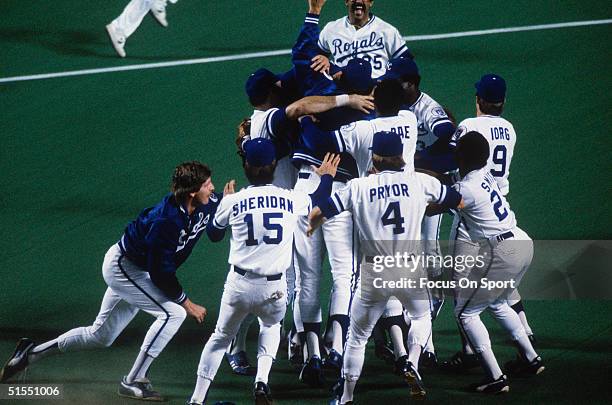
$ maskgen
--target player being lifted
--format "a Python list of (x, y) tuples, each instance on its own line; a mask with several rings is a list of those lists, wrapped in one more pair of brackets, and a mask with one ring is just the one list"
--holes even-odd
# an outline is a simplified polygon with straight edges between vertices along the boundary
[(332, 195), (322, 206), (314, 208), (310, 215), (311, 232), (319, 226), (324, 220), (346, 210), (353, 212), (361, 241), (385, 241), (379, 246), (375, 243), (361, 244), (365, 257), (361, 266), (361, 280), (356, 298), (351, 309), (350, 329), (346, 346), (342, 372), (343, 378), (337, 387), (335, 403), (345, 404), (353, 401), (353, 392), (364, 363), (365, 347), (375, 325), (381, 316), (390, 297), (396, 296), (408, 311), (412, 323), (408, 335), (408, 354), (397, 360), (397, 367), (408, 383), (412, 397), (424, 397), (425, 391), (418, 369), (419, 357), (431, 332), (429, 293), (426, 288), (373, 288), (369, 281), (373, 272), (374, 257), (380, 255), (392, 255), (396, 252), (403, 252), (406, 247), (416, 249), (407, 253), (418, 254), (418, 243), (413, 244), (409, 241), (418, 241), (420, 237), (421, 220), (429, 203), (437, 203), (448, 208), (455, 208), (461, 204), (461, 196), (455, 191), (443, 185), (435, 178), (425, 174), (403, 169), (406, 165), (402, 157), (403, 147), (400, 133), (379, 132), (374, 135), (371, 146), (373, 172), (370, 176), (349, 181), (345, 187)]
[(215, 331), (204, 347), (198, 368), (196, 385), (190, 404), (203, 404), (227, 347), (238, 331), (241, 323), (248, 314), (257, 315), (260, 325), (257, 375), (255, 380), (254, 395), (257, 403), (267, 404), (271, 402), (268, 376), (280, 342), (280, 321), (285, 317), (287, 289), (285, 273), (290, 266), (293, 248), (293, 235), (299, 215), (308, 215), (311, 206), (330, 196), (332, 180), (339, 162), (339, 156), (327, 155), (316, 172), (321, 178), (319, 187), (310, 195), (294, 190), (289, 190), (272, 185), (276, 161), (276, 151), (271, 140), (259, 138), (247, 141), (244, 145), (245, 157), (244, 169), (251, 186), (225, 198), (219, 206), (215, 218), (206, 229), (212, 241), (222, 241), (227, 227), (231, 226), (230, 255), (228, 261), (231, 266), (225, 286)]
[(469, 131), (458, 140), (456, 154), (462, 180), (453, 186), (463, 196), (464, 204), (459, 211), (471, 240), (478, 243), (481, 248), (477, 253), (489, 259), (482, 269), (474, 268), (468, 275), (456, 273), (454, 278), (463, 277), (479, 280), (485, 276), (488, 280), (503, 281), (513, 281), (514, 287), (494, 289), (472, 288), (458, 289), (455, 294), (456, 301), (455, 314), (469, 345), (477, 355), (487, 375), (482, 382), (472, 385), (472, 389), (478, 392), (489, 393), (507, 392), (509, 388), (507, 379), (500, 368), (492, 351), (488, 332), (479, 315), (485, 310), (489, 310), (493, 316), (510, 334), (519, 352), (517, 359), (506, 364), (506, 372), (511, 375), (536, 375), (544, 370), (542, 360), (535, 351), (518, 314), (509, 306), (508, 299), (520, 282), (531, 262), (533, 255), (533, 242), (525, 232), (519, 228), (514, 214), (505, 198), (497, 180), (492, 176), (488, 162), (490, 144), (479, 132)]
[(193, 316), (198, 323), (202, 323), (206, 314), (206, 309), (194, 303), (188, 298), (176, 276), (177, 269), (190, 255), (194, 246), (213, 217), (221, 196), (213, 193), (214, 188), (209, 167), (198, 162), (186, 162), (177, 166), (172, 177), (172, 192), (154, 207), (143, 210), (136, 220), (128, 224), (121, 239), (107, 251), (102, 267), (102, 274), (108, 287), (102, 301), (100, 312), (91, 326), (75, 328), (50, 341), (37, 345), (31, 339), (20, 339), (14, 354), (2, 370), (0, 381), (4, 382), (31, 364), (51, 355), (74, 351), (109, 347), (137, 314), (140, 309), (155, 317), (156, 321), (150, 326), (132, 369), (122, 380), (119, 387), (119, 395), (141, 400), (158, 401), (164, 400), (152, 387), (147, 377), (150, 366), (178, 330), (187, 315)]

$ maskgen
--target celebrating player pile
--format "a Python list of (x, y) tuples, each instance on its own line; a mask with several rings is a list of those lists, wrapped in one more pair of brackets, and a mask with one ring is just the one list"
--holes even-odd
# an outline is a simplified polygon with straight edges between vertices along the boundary
[[(227, 228), (231, 228), (229, 268), (214, 332), (202, 350), (189, 405), (205, 404), (224, 354), (237, 375), (255, 375), (253, 394), (255, 404), (273, 404), (269, 377), (282, 337), (287, 337), (290, 361), (300, 367), (295, 377), (311, 387), (333, 386), (331, 404), (353, 404), (355, 387), (363, 371), (367, 341), (373, 335), (377, 355), (387, 360), (408, 387), (406, 397), (424, 398), (426, 373), (438, 364), (433, 342), (432, 322), (442, 309), (445, 295), (426, 286), (443, 284), (445, 269), (453, 280), (466, 279), (478, 282), (463, 288), (458, 282), (451, 300), (464, 348), (439, 367), (455, 373), (481, 365), (486, 377), (471, 387), (477, 393), (509, 392), (508, 375), (537, 375), (544, 370), (517, 288), (533, 258), (533, 242), (519, 226), (508, 202), (510, 163), (515, 151), (516, 134), (511, 123), (501, 117), (506, 100), (507, 82), (497, 74), (485, 74), (476, 84), (476, 117), (463, 120), (456, 128), (451, 112), (420, 89), (421, 71), (397, 29), (372, 14), (373, 0), (345, 0), (347, 16), (331, 22), (319, 31), (319, 18), (326, 0), (308, 0), (308, 12), (292, 49), (290, 70), (276, 74), (263, 67), (246, 78), (245, 91), (254, 114), (241, 122), (236, 143), (248, 186), (235, 193), (235, 181), (227, 182), (222, 195), (214, 193), (210, 169), (197, 161), (177, 165), (172, 180), (172, 192), (128, 225), (120, 241), (110, 248), (103, 262), (103, 275), (108, 288), (94, 324), (74, 329), (40, 346), (24, 337), (1, 371), (0, 380), (6, 382), (43, 357), (73, 350), (110, 346), (140, 309), (155, 317), (131, 370), (120, 382), (118, 394), (133, 399), (162, 401), (148, 379), (149, 366), (169, 342), (188, 314), (202, 324), (207, 310), (189, 300), (176, 276), (176, 269), (186, 260), (205, 229), (211, 242), (223, 242)], [(166, 27), (165, 1), (131, 1), (121, 15), (106, 28), (120, 57), (126, 40), (149, 10)], [(443, 214), (453, 214), (452, 257), (487, 257), (475, 265), (449, 268), (414, 259), (417, 255), (442, 256), (438, 241)], [(518, 357), (500, 369), (480, 314), (486, 310), (508, 331), (518, 350)], [(385, 282), (373, 288), (372, 276), (380, 272), (376, 258), (398, 256), (411, 265), (410, 277), (421, 277), (417, 284)], [(246, 332), (256, 318), (259, 325), (256, 373), (251, 366), (246, 353)], [(322, 312), (321, 282), (325, 256), (330, 260), (332, 284), (327, 318)], [(379, 277), (391, 277), (400, 266), (394, 268)], [(292, 310), (292, 319), (284, 320), (288, 305)]]

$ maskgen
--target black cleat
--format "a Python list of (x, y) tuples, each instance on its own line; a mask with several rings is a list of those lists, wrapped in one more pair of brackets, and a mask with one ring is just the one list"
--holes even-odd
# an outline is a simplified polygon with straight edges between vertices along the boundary
[(467, 354), (461, 351), (459, 351), (453, 355), (451, 359), (442, 363), (441, 368), (446, 371), (453, 372), (461, 372), (474, 368), (481, 366), (475, 354)]
[(510, 389), (507, 378), (504, 374), (496, 380), (488, 379), (484, 380), (479, 383), (476, 383), (469, 386), (469, 390), (475, 392), (490, 394), (496, 394), (507, 393)]
[(397, 360), (399, 362), (404, 358), (404, 363), (402, 366), (402, 374), (405, 380), (408, 384), (410, 389), (410, 396), (416, 400), (420, 400), (425, 398), (426, 392), (421, 377), (416, 368), (410, 361), (407, 361), (407, 356), (404, 356)]
[(530, 362), (519, 356), (514, 360), (510, 361), (505, 364), (504, 368), (508, 375), (515, 376), (522, 376), (537, 375), (546, 369), (540, 356), (538, 356)]
[(166, 400), (155, 390), (154, 391), (150, 381), (146, 378), (138, 379), (130, 383), (127, 381), (127, 377), (124, 376), (120, 384), (118, 391), (119, 396), (135, 399), (146, 401), (162, 402)]
[(26, 369), (29, 363), (28, 360), (28, 353), (37, 345), (31, 339), (25, 338), (21, 338), (17, 344), (14, 353), (8, 360), (3, 368), (0, 372), (0, 382), (5, 382), (15, 375)]
[(323, 361), (323, 367), (326, 369), (330, 369), (338, 371), (342, 370), (343, 360), (343, 356), (335, 350), (331, 349), (327, 357)]
[(300, 373), (299, 380), (312, 387), (321, 387), (325, 385), (325, 380), (322, 368), (322, 363), (320, 358), (315, 355), (308, 360), (304, 365)]
[(248, 359), (247, 355), (245, 351), (240, 351), (235, 354), (226, 353), (225, 356), (228, 362), (234, 373), (238, 375), (247, 376), (254, 375), (255, 369), (251, 365)]
[(438, 366), (438, 362), (436, 354), (432, 352), (424, 351), (421, 355), (419, 359), (419, 368), (428, 369), (433, 369), (437, 367)]
[(255, 382), (254, 393), (255, 405), (272, 405), (273, 401), (271, 395), (271, 391), (269, 387), (266, 383), (262, 382)]

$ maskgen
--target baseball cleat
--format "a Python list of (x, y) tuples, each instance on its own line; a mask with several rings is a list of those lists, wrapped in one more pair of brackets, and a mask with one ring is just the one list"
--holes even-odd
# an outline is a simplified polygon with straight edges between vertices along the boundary
[(323, 363), (323, 367), (326, 369), (331, 369), (339, 371), (342, 369), (343, 361), (343, 356), (335, 350), (331, 349), (328, 355), (324, 360)]
[(441, 364), (441, 368), (446, 371), (455, 372), (462, 372), (474, 368), (479, 367), (480, 364), (476, 355), (474, 354), (467, 354), (461, 351), (455, 353), (450, 360), (445, 361)]
[(255, 384), (254, 391), (255, 405), (272, 405), (273, 401), (271, 395), (271, 391), (269, 387), (266, 383), (262, 382), (256, 382)]
[[(410, 361), (407, 361), (407, 356), (405, 356), (404, 363), (402, 366), (402, 374), (410, 389), (410, 393), (411, 397), (417, 400), (424, 399), (426, 394), (426, 393), (421, 377), (416, 368)], [(398, 362), (404, 358), (404, 356), (398, 360)]]
[(496, 394), (507, 393), (510, 389), (507, 378), (504, 374), (496, 380), (491, 379), (487, 379), (475, 384), (470, 385), (469, 390), (475, 392), (491, 394)]
[(301, 345), (293, 340), (295, 334), (292, 330), (287, 336), (288, 348), (288, 359), (291, 364), (296, 365), (303, 366), (304, 360), (303, 349)]
[(121, 382), (118, 390), (118, 394), (123, 397), (147, 401), (161, 402), (165, 400), (158, 392), (154, 391), (150, 381), (146, 378), (139, 379), (129, 383), (127, 381), (127, 376), (124, 376)]
[(438, 366), (438, 362), (436, 354), (432, 352), (424, 351), (421, 355), (419, 359), (419, 366), (420, 368), (431, 369), (435, 368)]
[(240, 351), (234, 354), (226, 353), (226, 358), (230, 366), (235, 374), (244, 376), (248, 376), (253, 375), (253, 367), (251, 366), (245, 351)]
[(312, 357), (304, 364), (300, 373), (299, 380), (312, 387), (321, 387), (325, 385), (325, 379), (323, 374), (322, 365), (321, 359), (316, 355)]
[(156, 20), (161, 26), (165, 28), (168, 27), (168, 24), (166, 16), (166, 9), (165, 2), (160, 2), (156, 1), (154, 5), (151, 9), (151, 13)]
[(106, 30), (112, 45), (117, 53), (121, 58), (126, 58), (126, 53), (124, 49), (125, 44), (126, 40), (125, 36), (121, 33), (119, 31), (116, 27), (115, 23), (111, 22), (110, 24), (106, 25)]
[(520, 376), (537, 375), (546, 369), (540, 356), (538, 356), (530, 362), (519, 356), (514, 360), (510, 361), (505, 364), (504, 368), (508, 375), (515, 376)]
[(17, 344), (14, 353), (8, 360), (0, 372), (0, 382), (4, 382), (28, 367), (28, 354), (36, 345), (31, 339), (25, 338), (21, 338)]

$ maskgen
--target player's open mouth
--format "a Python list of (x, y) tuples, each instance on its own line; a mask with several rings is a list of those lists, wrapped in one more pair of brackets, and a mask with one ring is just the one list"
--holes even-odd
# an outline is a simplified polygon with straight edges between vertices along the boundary
[(351, 11), (356, 15), (361, 16), (365, 11), (365, 4), (361, 3), (352, 3), (351, 7)]

